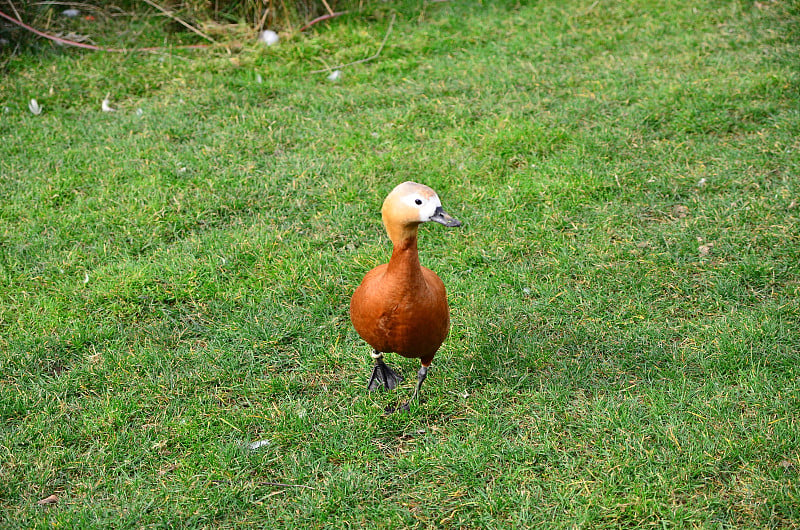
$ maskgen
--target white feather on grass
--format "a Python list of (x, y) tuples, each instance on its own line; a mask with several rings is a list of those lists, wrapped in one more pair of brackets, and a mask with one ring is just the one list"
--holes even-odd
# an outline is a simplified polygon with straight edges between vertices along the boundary
[(114, 112), (117, 110), (110, 106), (110, 94), (107, 94), (105, 98), (102, 100), (101, 104), (101, 108), (103, 112)]
[(39, 115), (42, 113), (43, 107), (39, 105), (36, 99), (31, 99), (28, 104), (28, 107), (31, 113), (35, 115)]

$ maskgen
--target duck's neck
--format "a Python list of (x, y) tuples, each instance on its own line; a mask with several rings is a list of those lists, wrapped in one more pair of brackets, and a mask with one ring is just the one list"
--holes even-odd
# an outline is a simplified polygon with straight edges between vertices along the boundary
[(412, 281), (417, 280), (422, 280), (422, 272), (418, 254), (417, 236), (416, 226), (412, 233), (405, 234), (403, 239), (393, 240), (393, 252), (388, 265), (388, 274), (395, 276), (400, 276)]

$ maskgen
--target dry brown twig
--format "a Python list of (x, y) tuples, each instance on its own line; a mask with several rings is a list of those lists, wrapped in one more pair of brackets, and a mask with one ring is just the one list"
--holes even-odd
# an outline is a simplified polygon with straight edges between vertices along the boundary
[(334, 13), (330, 6), (326, 0), (322, 0), (322, 2), (327, 10), (329, 15), (333, 15)]
[(344, 15), (349, 13), (350, 11), (344, 10), (346, 11), (334, 12), (329, 14), (323, 15), (314, 19), (307, 23), (297, 31), (302, 32), (309, 28), (315, 24), (333, 18)]
[(270, 12), (271, 8), (271, 6), (267, 6), (269, 7), (266, 7), (260, 19), (256, 28), (255, 28), (257, 32), (263, 31), (266, 20)]
[[(1, 11), (0, 12), (0, 17), (9, 21), (39, 36), (60, 44), (92, 50), (116, 53), (149, 52), (147, 53), (162, 53), (165, 47), (153, 47), (126, 49), (120, 48), (108, 48), (85, 43), (78, 42), (67, 39), (41, 31)], [(204, 49), (212, 46), (208, 44), (196, 44), (194, 45), (185, 45), (170, 47), (173, 49)]]
[(9, 1), (8, 3), (18, 20), (22, 20), (22, 18), (16, 8), (13, 2)]
[(151, 0), (143, 0), (148, 4), (162, 12), (166, 16), (174, 20), (188, 29), (212, 43), (216, 44), (216, 41), (212, 38), (174, 14)]

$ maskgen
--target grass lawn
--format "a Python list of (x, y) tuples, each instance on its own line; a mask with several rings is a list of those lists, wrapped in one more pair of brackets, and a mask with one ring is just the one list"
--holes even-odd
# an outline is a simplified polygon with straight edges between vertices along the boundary
[[(799, 527), (800, 515), (800, 7), (791, 1), (453, 2), (386, 4), (322, 24), (271, 47), (118, 55), (58, 48), (4, 58), (0, 98), (0, 527), (465, 527)], [(463, 228), (421, 227), (420, 260), (443, 278), (449, 292), (453, 326), (423, 389), (423, 402), (407, 413), (383, 414), (412, 390), (418, 363), (386, 355), (407, 377), (399, 392), (364, 392), (372, 359), (348, 320), (349, 297), (367, 270), (388, 260), (391, 248), (378, 213), (385, 194), (404, 179), (426, 183), (438, 191), (446, 210), (464, 222)], [(396, 17), (379, 58), (346, 68), (336, 83), (313, 71), (373, 55), (386, 35)], [(100, 44), (130, 45), (123, 31)], [(27, 110), (32, 97), (45, 109), (38, 117)], [(100, 102), (108, 93), (115, 112), (100, 112)], [(55, 493), (55, 504), (36, 504)]]

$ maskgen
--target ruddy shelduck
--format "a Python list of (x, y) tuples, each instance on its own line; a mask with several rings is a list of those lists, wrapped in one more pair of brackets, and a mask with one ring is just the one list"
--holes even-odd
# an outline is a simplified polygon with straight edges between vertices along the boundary
[(419, 358), (421, 363), (417, 384), (411, 397), (403, 408), (417, 398), (434, 356), (448, 334), (450, 319), (445, 287), (441, 279), (434, 272), (420, 265), (417, 242), (419, 225), (425, 222), (434, 221), (448, 227), (457, 227), (462, 224), (443, 210), (440, 199), (434, 190), (427, 186), (413, 182), (404, 182), (393, 189), (384, 201), (382, 208), (382, 220), (393, 245), (393, 251), (388, 264), (382, 264), (368, 272), (352, 296), (350, 308), (351, 321), (359, 334), (372, 348), (375, 365), (368, 383), (369, 391), (382, 387), (393, 390), (403, 378), (383, 361), (383, 353), (394, 352), (408, 358)]

